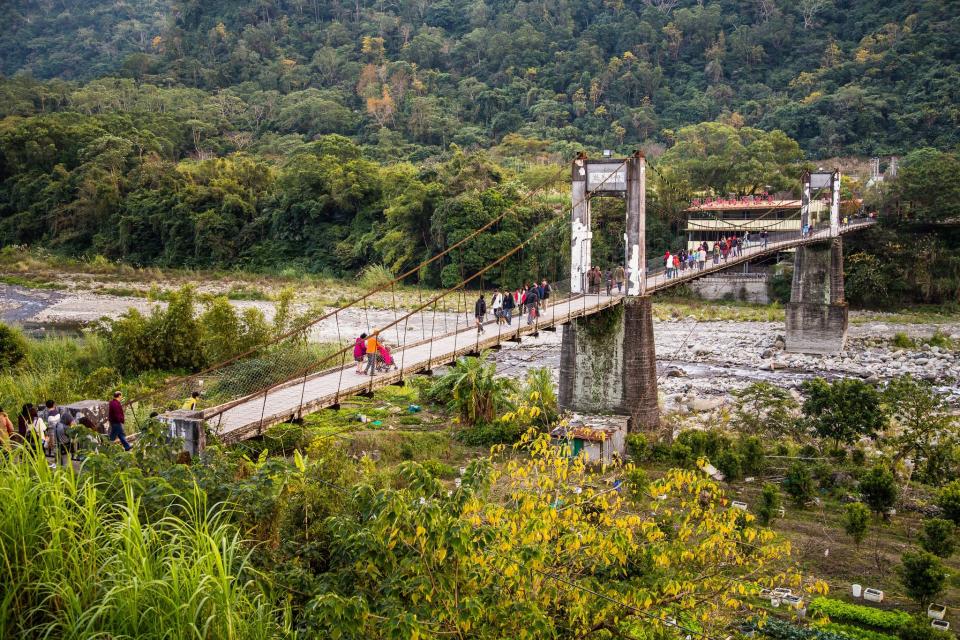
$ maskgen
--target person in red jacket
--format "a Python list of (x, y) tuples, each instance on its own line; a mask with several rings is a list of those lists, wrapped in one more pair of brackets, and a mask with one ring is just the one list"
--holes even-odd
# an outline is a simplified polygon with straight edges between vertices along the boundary
[(114, 391), (113, 398), (109, 403), (108, 410), (109, 433), (108, 439), (112, 442), (118, 439), (127, 452), (132, 448), (126, 439), (124, 429), (125, 416), (122, 403), (122, 395), (121, 391)]

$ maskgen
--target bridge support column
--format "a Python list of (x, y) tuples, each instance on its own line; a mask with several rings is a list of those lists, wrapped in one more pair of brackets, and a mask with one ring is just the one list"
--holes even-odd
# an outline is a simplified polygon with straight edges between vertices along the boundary
[(797, 250), (795, 261), (791, 293), (791, 302), (786, 305), (786, 351), (795, 353), (832, 354), (841, 352), (845, 345), (848, 326), (848, 308), (844, 298), (842, 239), (838, 237), (828, 244), (800, 246)]
[(659, 430), (659, 418), (652, 305), (650, 296), (626, 298), (624, 303), (587, 317), (577, 319), (564, 327), (561, 360), (559, 402), (561, 409), (587, 413), (613, 413), (630, 416), (630, 431)]

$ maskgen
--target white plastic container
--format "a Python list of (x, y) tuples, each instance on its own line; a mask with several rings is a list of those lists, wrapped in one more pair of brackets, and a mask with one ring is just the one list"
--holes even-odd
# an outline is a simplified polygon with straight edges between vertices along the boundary
[(871, 588), (868, 588), (863, 591), (863, 596), (865, 600), (878, 603), (882, 602), (884, 597), (884, 592), (880, 590)]
[(853, 598), (861, 598), (863, 589), (861, 584), (852, 584), (851, 589)]
[(940, 620), (934, 620), (930, 623), (932, 627), (938, 630), (944, 631), (948, 631), (950, 627), (950, 623), (948, 621)]
[(748, 509), (748, 505), (746, 503), (739, 501), (733, 501), (732, 503), (732, 507), (738, 509), (745, 511)]
[(928, 608), (927, 614), (929, 618), (936, 620), (943, 620), (945, 616), (947, 607), (945, 605), (937, 604), (930, 604)]

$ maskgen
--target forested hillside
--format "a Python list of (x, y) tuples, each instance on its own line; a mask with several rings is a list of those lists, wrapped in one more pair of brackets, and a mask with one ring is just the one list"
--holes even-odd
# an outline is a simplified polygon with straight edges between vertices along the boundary
[[(601, 147), (651, 139), (669, 143), (670, 131), (686, 124), (717, 119), (787, 132), (812, 156), (901, 153), (919, 146), (950, 146), (960, 141), (960, 14), (950, 0), (797, 0), (726, 0), (707, 2), (688, 0), (608, 0), (521, 2), (513, 0), (401, 0), (397, 2), (294, 0), (14, 0), (5, 3), (6, 26), (0, 36), (0, 73), (87, 82), (106, 75), (132, 79), (136, 85), (111, 80), (97, 83), (70, 103), (80, 111), (99, 112), (130, 108), (133, 92), (156, 109), (171, 103), (205, 117), (202, 96), (189, 89), (216, 93), (220, 115), (249, 112), (236, 128), (259, 133), (266, 125), (282, 134), (342, 133), (384, 142), (399, 154), (402, 140), (418, 145), (486, 145), (512, 131), (549, 140), (561, 151), (585, 144)], [(29, 95), (0, 106), (6, 114), (30, 110)], [(63, 101), (67, 89), (59, 85), (45, 89), (53, 102)], [(171, 87), (183, 88), (175, 95), (163, 95)]]
[[(938, 224), (958, 218), (955, 198), (930, 198), (931, 191), (960, 182), (960, 13), (947, 1), (731, 0), (701, 3), (690, 0), (543, 2), (416, 0), (340, 3), (315, 0), (12, 0), (5, 5), (0, 43), (0, 244), (24, 244), (73, 255), (101, 255), (139, 265), (266, 269), (353, 275), (366, 265), (381, 264), (398, 274), (511, 208), (517, 212), (485, 236), (483, 243), (433, 265), (423, 282), (438, 286), (470, 273), (554, 218), (566, 200), (565, 165), (577, 150), (645, 148), (654, 164), (648, 197), (648, 242), (653, 253), (678, 244), (685, 204), (690, 194), (794, 190), (803, 167), (837, 155), (901, 154), (908, 179), (886, 191), (852, 192), (883, 211)], [(877, 306), (909, 300), (939, 302), (960, 300), (960, 269), (955, 226), (887, 230), (858, 241), (851, 253), (851, 300)], [(559, 226), (493, 282), (559, 274), (565, 238)], [(595, 257), (604, 265), (620, 259), (618, 205), (605, 202), (595, 208), (605, 230), (595, 241)], [(904, 233), (924, 235), (904, 243)]]

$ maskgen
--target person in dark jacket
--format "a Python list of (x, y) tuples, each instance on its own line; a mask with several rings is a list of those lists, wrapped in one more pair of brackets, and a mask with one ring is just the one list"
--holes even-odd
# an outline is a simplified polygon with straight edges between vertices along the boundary
[(502, 310), (502, 316), (506, 321), (508, 325), (512, 325), (512, 313), (515, 306), (515, 299), (513, 293), (509, 291), (507, 291), (504, 296)]
[(541, 309), (545, 310), (552, 290), (549, 283), (544, 279), (541, 284)]
[(121, 391), (114, 391), (113, 398), (109, 403), (108, 410), (108, 420), (110, 427), (108, 437), (110, 443), (118, 439), (127, 452), (133, 447), (127, 442), (124, 430), (125, 416), (122, 401), (122, 395)]
[(478, 334), (484, 332), (483, 326), (483, 322), (486, 312), (486, 303), (482, 292), (475, 304), (475, 317)]
[(526, 302), (527, 314), (527, 324), (531, 325), (536, 317), (539, 298), (537, 294), (537, 287), (531, 287), (527, 294)]

